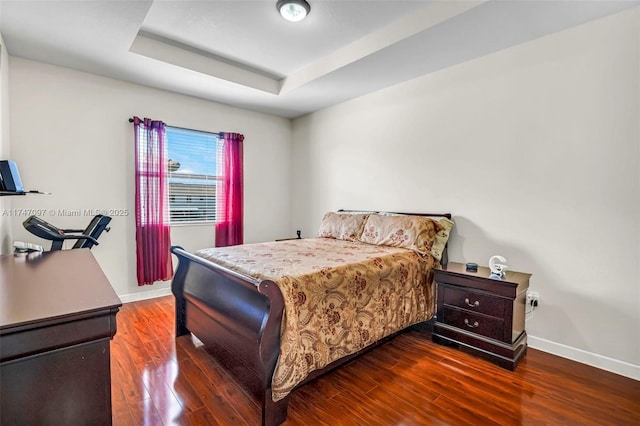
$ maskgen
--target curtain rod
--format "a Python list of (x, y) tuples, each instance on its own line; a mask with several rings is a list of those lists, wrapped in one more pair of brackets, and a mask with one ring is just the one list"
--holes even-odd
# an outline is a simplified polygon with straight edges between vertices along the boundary
[[(167, 126), (178, 129), (192, 131), (197, 131), (212, 134), (221, 137), (223, 136), (223, 132), (214, 132), (187, 128), (170, 125), (167, 124)], [(127, 120), (131, 123), (135, 122), (133, 118), (130, 118)]]

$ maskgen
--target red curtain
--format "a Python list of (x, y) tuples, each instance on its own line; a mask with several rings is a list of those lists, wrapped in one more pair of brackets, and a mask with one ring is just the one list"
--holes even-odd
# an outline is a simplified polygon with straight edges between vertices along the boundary
[(220, 164), (221, 178), (218, 182), (217, 189), (217, 216), (215, 246), (220, 247), (243, 244), (243, 145), (244, 135), (235, 133), (222, 133), (223, 144)]
[(173, 276), (173, 269), (170, 251), (170, 231), (168, 201), (168, 184), (167, 151), (165, 133), (165, 124), (161, 121), (144, 120), (134, 117), (136, 180), (135, 209), (136, 215), (136, 233), (137, 277), (139, 285), (152, 284), (156, 281), (167, 280)]

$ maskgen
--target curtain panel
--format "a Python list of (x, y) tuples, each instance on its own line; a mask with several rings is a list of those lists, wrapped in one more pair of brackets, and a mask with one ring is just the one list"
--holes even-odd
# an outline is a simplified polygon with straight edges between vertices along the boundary
[(223, 147), (219, 167), (222, 172), (217, 187), (217, 216), (215, 246), (220, 247), (243, 244), (243, 145), (244, 135), (235, 133), (221, 133)]
[(142, 120), (134, 116), (135, 162), (136, 184), (135, 197), (137, 276), (139, 285), (152, 284), (157, 281), (170, 280), (173, 275), (173, 268), (170, 250), (170, 226), (168, 202), (168, 183), (167, 150), (165, 132), (165, 124), (161, 121), (156, 121), (146, 118)]

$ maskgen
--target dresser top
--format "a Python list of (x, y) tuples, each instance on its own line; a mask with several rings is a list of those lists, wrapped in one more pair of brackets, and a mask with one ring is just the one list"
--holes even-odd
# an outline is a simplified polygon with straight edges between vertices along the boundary
[(472, 272), (466, 271), (466, 266), (464, 263), (450, 262), (446, 265), (436, 268), (436, 270), (444, 271), (450, 274), (454, 274), (465, 277), (469, 277), (489, 279), (498, 283), (511, 283), (519, 286), (523, 285), (527, 285), (532, 274), (513, 271), (507, 269), (504, 276), (501, 280), (490, 278), (491, 271), (488, 267), (478, 266), (478, 272)]
[(10, 328), (70, 317), (81, 314), (118, 307), (122, 304), (102, 270), (89, 249), (74, 249), (41, 253), (21, 254), (13, 254), (0, 257), (0, 330), (4, 331)]

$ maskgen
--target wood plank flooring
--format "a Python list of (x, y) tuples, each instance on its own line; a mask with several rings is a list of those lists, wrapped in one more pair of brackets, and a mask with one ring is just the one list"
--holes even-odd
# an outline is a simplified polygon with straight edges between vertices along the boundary
[[(640, 425), (640, 382), (529, 348), (528, 353), (515, 372), (504, 370), (488, 362), (451, 348), (434, 344), (424, 332), (408, 331), (350, 363), (296, 390), (291, 399), (288, 418), (284, 425), (526, 425)], [(191, 336), (174, 337), (173, 296), (125, 304), (117, 316), (118, 330), (112, 344), (112, 392), (114, 425), (260, 425), (260, 413), (257, 405), (208, 354), (198, 340)]]

